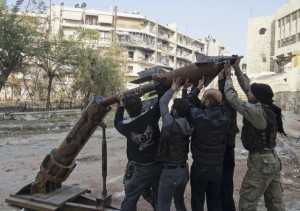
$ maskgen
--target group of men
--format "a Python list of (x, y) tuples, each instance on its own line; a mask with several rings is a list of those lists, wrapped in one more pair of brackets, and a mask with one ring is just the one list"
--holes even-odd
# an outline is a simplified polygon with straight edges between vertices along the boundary
[[(142, 196), (158, 211), (169, 211), (173, 199), (177, 211), (186, 211), (184, 196), (186, 186), (190, 178), (191, 192), (191, 206), (193, 211), (204, 211), (205, 198), (208, 211), (229, 211), (236, 210), (233, 198), (233, 177), (235, 163), (234, 159), (235, 136), (239, 132), (236, 117), (238, 111), (244, 118), (241, 138), (244, 146), (249, 152), (247, 164), (248, 168), (240, 190), (239, 211), (254, 211), (261, 196), (264, 195), (265, 203), (268, 210), (277, 211), (284, 210), (280, 180), (280, 161), (274, 149), (277, 131), (284, 134), (281, 117), (281, 109), (274, 105), (272, 100), (273, 92), (269, 85), (253, 83), (250, 87), (250, 81), (247, 76), (242, 73), (239, 66), (240, 58), (232, 65), (241, 87), (248, 96), (248, 103), (239, 99), (232, 83), (230, 62), (225, 62), (224, 68), (218, 75), (218, 89), (206, 89), (201, 100), (197, 98), (203, 86), (203, 80), (193, 87), (189, 94), (185, 93), (186, 85), (183, 89), (183, 97), (174, 99), (170, 111), (168, 105), (173, 95), (179, 88), (182, 83), (181, 78), (174, 78), (171, 88), (167, 90), (157, 82), (156, 88), (159, 100), (150, 110), (142, 111), (141, 90), (137, 90), (136, 94), (123, 96), (123, 94), (118, 95), (119, 102), (114, 121), (116, 129), (127, 138), (127, 154), (128, 162), (124, 176), (125, 196), (121, 206), (122, 211), (136, 211), (138, 199)], [(193, 160), (189, 174), (188, 156), (190, 148)], [(160, 75), (156, 74), (152, 76), (155, 82), (159, 81)], [(124, 110), (126, 110), (130, 118), (124, 119)], [(158, 122), (161, 116), (162, 126), (160, 131)]]

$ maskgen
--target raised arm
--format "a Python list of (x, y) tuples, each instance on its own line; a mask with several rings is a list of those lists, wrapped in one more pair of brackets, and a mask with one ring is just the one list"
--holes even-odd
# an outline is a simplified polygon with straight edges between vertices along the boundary
[(200, 79), (202, 80), (199, 80), (197, 87), (191, 90), (191, 92), (187, 95), (186, 99), (193, 105), (191, 106), (197, 107), (201, 105), (200, 101), (198, 97), (199, 94), (201, 89), (202, 89), (204, 83), (204, 79)]
[(123, 125), (122, 120), (123, 122), (124, 112), (124, 107), (123, 100), (124, 96), (123, 93), (121, 93), (117, 95), (117, 99), (119, 100), (117, 107), (116, 114), (115, 112), (114, 124), (115, 128), (122, 134), (124, 135)]
[(225, 84), (225, 95), (227, 100), (232, 107), (236, 110), (245, 118), (249, 121), (250, 121), (252, 125), (259, 129), (265, 129), (267, 125), (265, 114), (261, 106), (260, 106), (256, 104), (252, 104), (245, 102), (238, 98), (237, 92), (236, 91), (233, 86), (231, 77), (231, 73), (229, 69), (228, 68), (225, 72), (226, 81)]
[(181, 79), (179, 78), (175, 78), (177, 79), (173, 79), (173, 82), (171, 88), (163, 95), (159, 101), (160, 111), (162, 117), (163, 127), (169, 125), (173, 122), (173, 118), (170, 113), (168, 107), (168, 105), (173, 95), (178, 89), (179, 88), (181, 83)]
[(182, 98), (186, 98), (188, 94), (187, 92), (188, 86), (189, 88), (192, 84), (193, 86), (193, 83), (189, 83), (189, 79), (187, 79), (183, 85), (182, 90)]
[(237, 77), (237, 79), (239, 83), (240, 86), (246, 95), (249, 92), (250, 88), (250, 80), (246, 74), (243, 74), (243, 73), (240, 68), (240, 62), (241, 58), (239, 57), (238, 56), (236, 61), (233, 65), (234, 70)]
[[(225, 66), (224, 69), (221, 70), (218, 75), (218, 88), (219, 90), (222, 94), (222, 100), (226, 99), (225, 98), (224, 88), (225, 84), (225, 74), (224, 76), (225, 72)], [(226, 63), (225, 64), (226, 66)]]

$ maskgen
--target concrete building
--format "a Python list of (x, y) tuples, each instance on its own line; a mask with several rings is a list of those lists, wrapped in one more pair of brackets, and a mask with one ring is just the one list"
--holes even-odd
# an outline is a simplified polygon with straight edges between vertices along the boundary
[(289, 0), (286, 4), (281, 7), (270, 16), (254, 18), (248, 21), (248, 50), (247, 73), (253, 81), (257, 82), (268, 83), (272, 88), (275, 93), (275, 101), (284, 109), (297, 111), (295, 112), (300, 113), (300, 32), (300, 5), (299, 0)]
[[(155, 66), (159, 66), (163, 68), (168, 72), (195, 62), (197, 53), (213, 56), (224, 55), (229, 55), (229, 53), (221, 43), (219, 39), (209, 37), (209, 40), (203, 39), (197, 39), (187, 35), (179, 31), (176, 24), (170, 24), (164, 25), (149, 19), (137, 12), (129, 13), (117, 11), (117, 7), (112, 8), (108, 11), (101, 11), (92, 9), (88, 9), (85, 3), (81, 5), (76, 4), (75, 7), (65, 7), (63, 3), (60, 5), (52, 5), (48, 13), (50, 21), (50, 31), (52, 35), (56, 35), (61, 32), (67, 37), (75, 35), (78, 29), (90, 29), (97, 30), (100, 36), (99, 40), (86, 43), (99, 48), (110, 48), (115, 40), (124, 47), (124, 54), (127, 59), (127, 64), (126, 73), (127, 81), (130, 81), (138, 77), (137, 72)], [(14, 88), (8, 80), (7, 86), (0, 93), (0, 99), (4, 101), (13, 101), (20, 96), (12, 94)], [(73, 83), (70, 78), (63, 80), (69, 83)], [(135, 86), (129, 83), (127, 88), (132, 88)], [(27, 100), (23, 96), (21, 100)]]
[(52, 33), (57, 34), (61, 28), (65, 36), (73, 35), (78, 27), (98, 30), (100, 34), (100, 38), (98, 42), (98, 47), (111, 47), (114, 35), (121, 45), (126, 47), (128, 60), (127, 76), (137, 76), (137, 72), (156, 65), (160, 66), (168, 70), (172, 70), (189, 64), (196, 61), (195, 53), (199, 53), (214, 56), (231, 54), (224, 47), (219, 39), (210, 37), (209, 40), (196, 39), (180, 32), (177, 27), (176, 23), (164, 25), (149, 19), (137, 12), (130, 13), (117, 11), (117, 6), (109, 11), (102, 11), (91, 9), (87, 9), (85, 5), (75, 5), (75, 8), (69, 7), (65, 7), (63, 4), (59, 6), (52, 5), (51, 10), (51, 17)]
[(51, 11), (52, 21), (52, 33), (57, 33), (61, 29), (66, 36), (73, 35), (78, 27), (98, 30), (100, 34), (100, 39), (98, 42), (98, 47), (110, 47), (115, 36), (119, 43), (125, 47), (128, 59), (127, 72), (127, 76), (136, 77), (138, 72), (147, 68), (157, 65), (162, 67), (169, 71), (189, 64), (195, 61), (195, 53), (205, 53), (205, 43), (198, 39), (193, 38), (178, 31), (176, 24), (163, 25), (149, 19), (137, 12), (130, 13), (118, 12), (116, 7), (110, 11), (100, 11), (86, 8), (85, 6), (75, 8), (60, 6), (56, 6), (52, 5)]

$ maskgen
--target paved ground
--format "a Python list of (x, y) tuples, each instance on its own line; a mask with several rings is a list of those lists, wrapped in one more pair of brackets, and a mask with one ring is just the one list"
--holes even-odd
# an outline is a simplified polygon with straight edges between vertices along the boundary
[[(15, 211), (21, 208), (12, 207), (4, 202), (9, 195), (15, 193), (24, 186), (34, 181), (36, 175), (39, 169), (40, 164), (46, 155), (53, 148), (58, 147), (66, 135), (74, 121), (78, 119), (78, 116), (64, 115), (66, 116), (53, 116), (50, 118), (28, 121), (0, 121), (0, 164), (2, 171), (0, 171), (1, 182), (0, 189), (0, 210)], [(282, 137), (278, 136), (278, 151), (283, 164), (282, 177), (282, 183), (284, 190), (284, 199), (287, 211), (295, 211), (300, 210), (300, 177), (299, 156), (300, 140), (296, 142), (300, 132), (299, 115), (292, 114), (291, 112), (285, 112), (286, 119), (285, 124), (288, 137)], [(100, 128), (94, 134), (80, 153), (76, 160), (77, 166), (68, 179), (64, 184), (90, 189), (92, 196), (101, 196), (102, 190), (101, 165), (101, 142), (102, 136)], [(108, 193), (112, 193), (113, 203), (117, 208), (120, 205), (124, 195), (122, 179), (126, 163), (125, 148), (125, 140), (112, 126), (113, 110), (106, 119), (108, 126), (107, 132), (108, 148), (108, 168), (107, 187)], [(238, 193), (242, 179), (246, 170), (246, 156), (241, 154), (243, 150), (239, 137), (237, 138), (235, 180), (235, 189), (234, 196), (237, 202), (239, 197)], [(138, 210), (147, 211), (153, 209), (141, 198), (138, 205)], [(190, 188), (188, 184), (185, 194), (185, 200), (188, 210), (191, 210), (190, 205)], [(263, 200), (259, 204), (258, 210), (265, 210)], [(6, 130), (15, 126), (19, 126), (11, 130)], [(173, 206), (172, 210), (176, 210)]]

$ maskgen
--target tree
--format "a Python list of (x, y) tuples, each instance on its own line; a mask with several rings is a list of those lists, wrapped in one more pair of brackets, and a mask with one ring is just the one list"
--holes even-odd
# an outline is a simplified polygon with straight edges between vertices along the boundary
[[(21, 70), (26, 61), (27, 56), (31, 54), (36, 37), (39, 33), (37, 29), (39, 25), (38, 23), (38, 19), (32, 16), (29, 16), (25, 13), (21, 14), (19, 10), (23, 3), (23, 1), (18, 0), (14, 6), (11, 11), (9, 11), (5, 1), (0, 1), (0, 92), (11, 73), (17, 72)], [(35, 5), (42, 6), (41, 2), (34, 1), (33, 4)], [(27, 8), (30, 7), (28, 3)]]
[(71, 74), (73, 65), (76, 65), (76, 53), (78, 49), (73, 41), (64, 39), (65, 38), (61, 36), (55, 37), (57, 38), (51, 37), (52, 38), (45, 37), (45, 39), (40, 41), (37, 45), (37, 47), (34, 52), (34, 58), (32, 62), (36, 64), (40, 69), (40, 70), (44, 72), (44, 76), (48, 81), (47, 85), (46, 104), (46, 109), (48, 110), (50, 109), (52, 86), (53, 88), (53, 82), (55, 78), (59, 79), (64, 78), (64, 75)]
[(87, 29), (83, 29), (79, 28), (77, 31), (77, 36), (78, 41), (81, 45), (80, 53), (78, 55), (78, 66), (75, 75), (75, 82), (73, 88), (75, 92), (79, 91), (83, 99), (83, 106), (88, 104), (92, 96), (99, 95), (103, 96), (113, 94), (118, 91), (124, 87), (124, 69), (126, 61), (122, 54), (122, 47), (118, 43), (114, 43), (110, 48), (99, 47), (97, 42), (99, 38), (99, 32), (95, 30)]
[(94, 50), (89, 48), (84, 48), (86, 49), (82, 49), (81, 54), (79, 60), (79, 65), (75, 75), (75, 80), (74, 89), (80, 91), (83, 97), (83, 104), (87, 105), (90, 100), (91, 96), (99, 95), (103, 96), (113, 94), (118, 91), (122, 88), (123, 80), (123, 74), (122, 67), (119, 61), (110, 56), (103, 54), (98, 50)]

